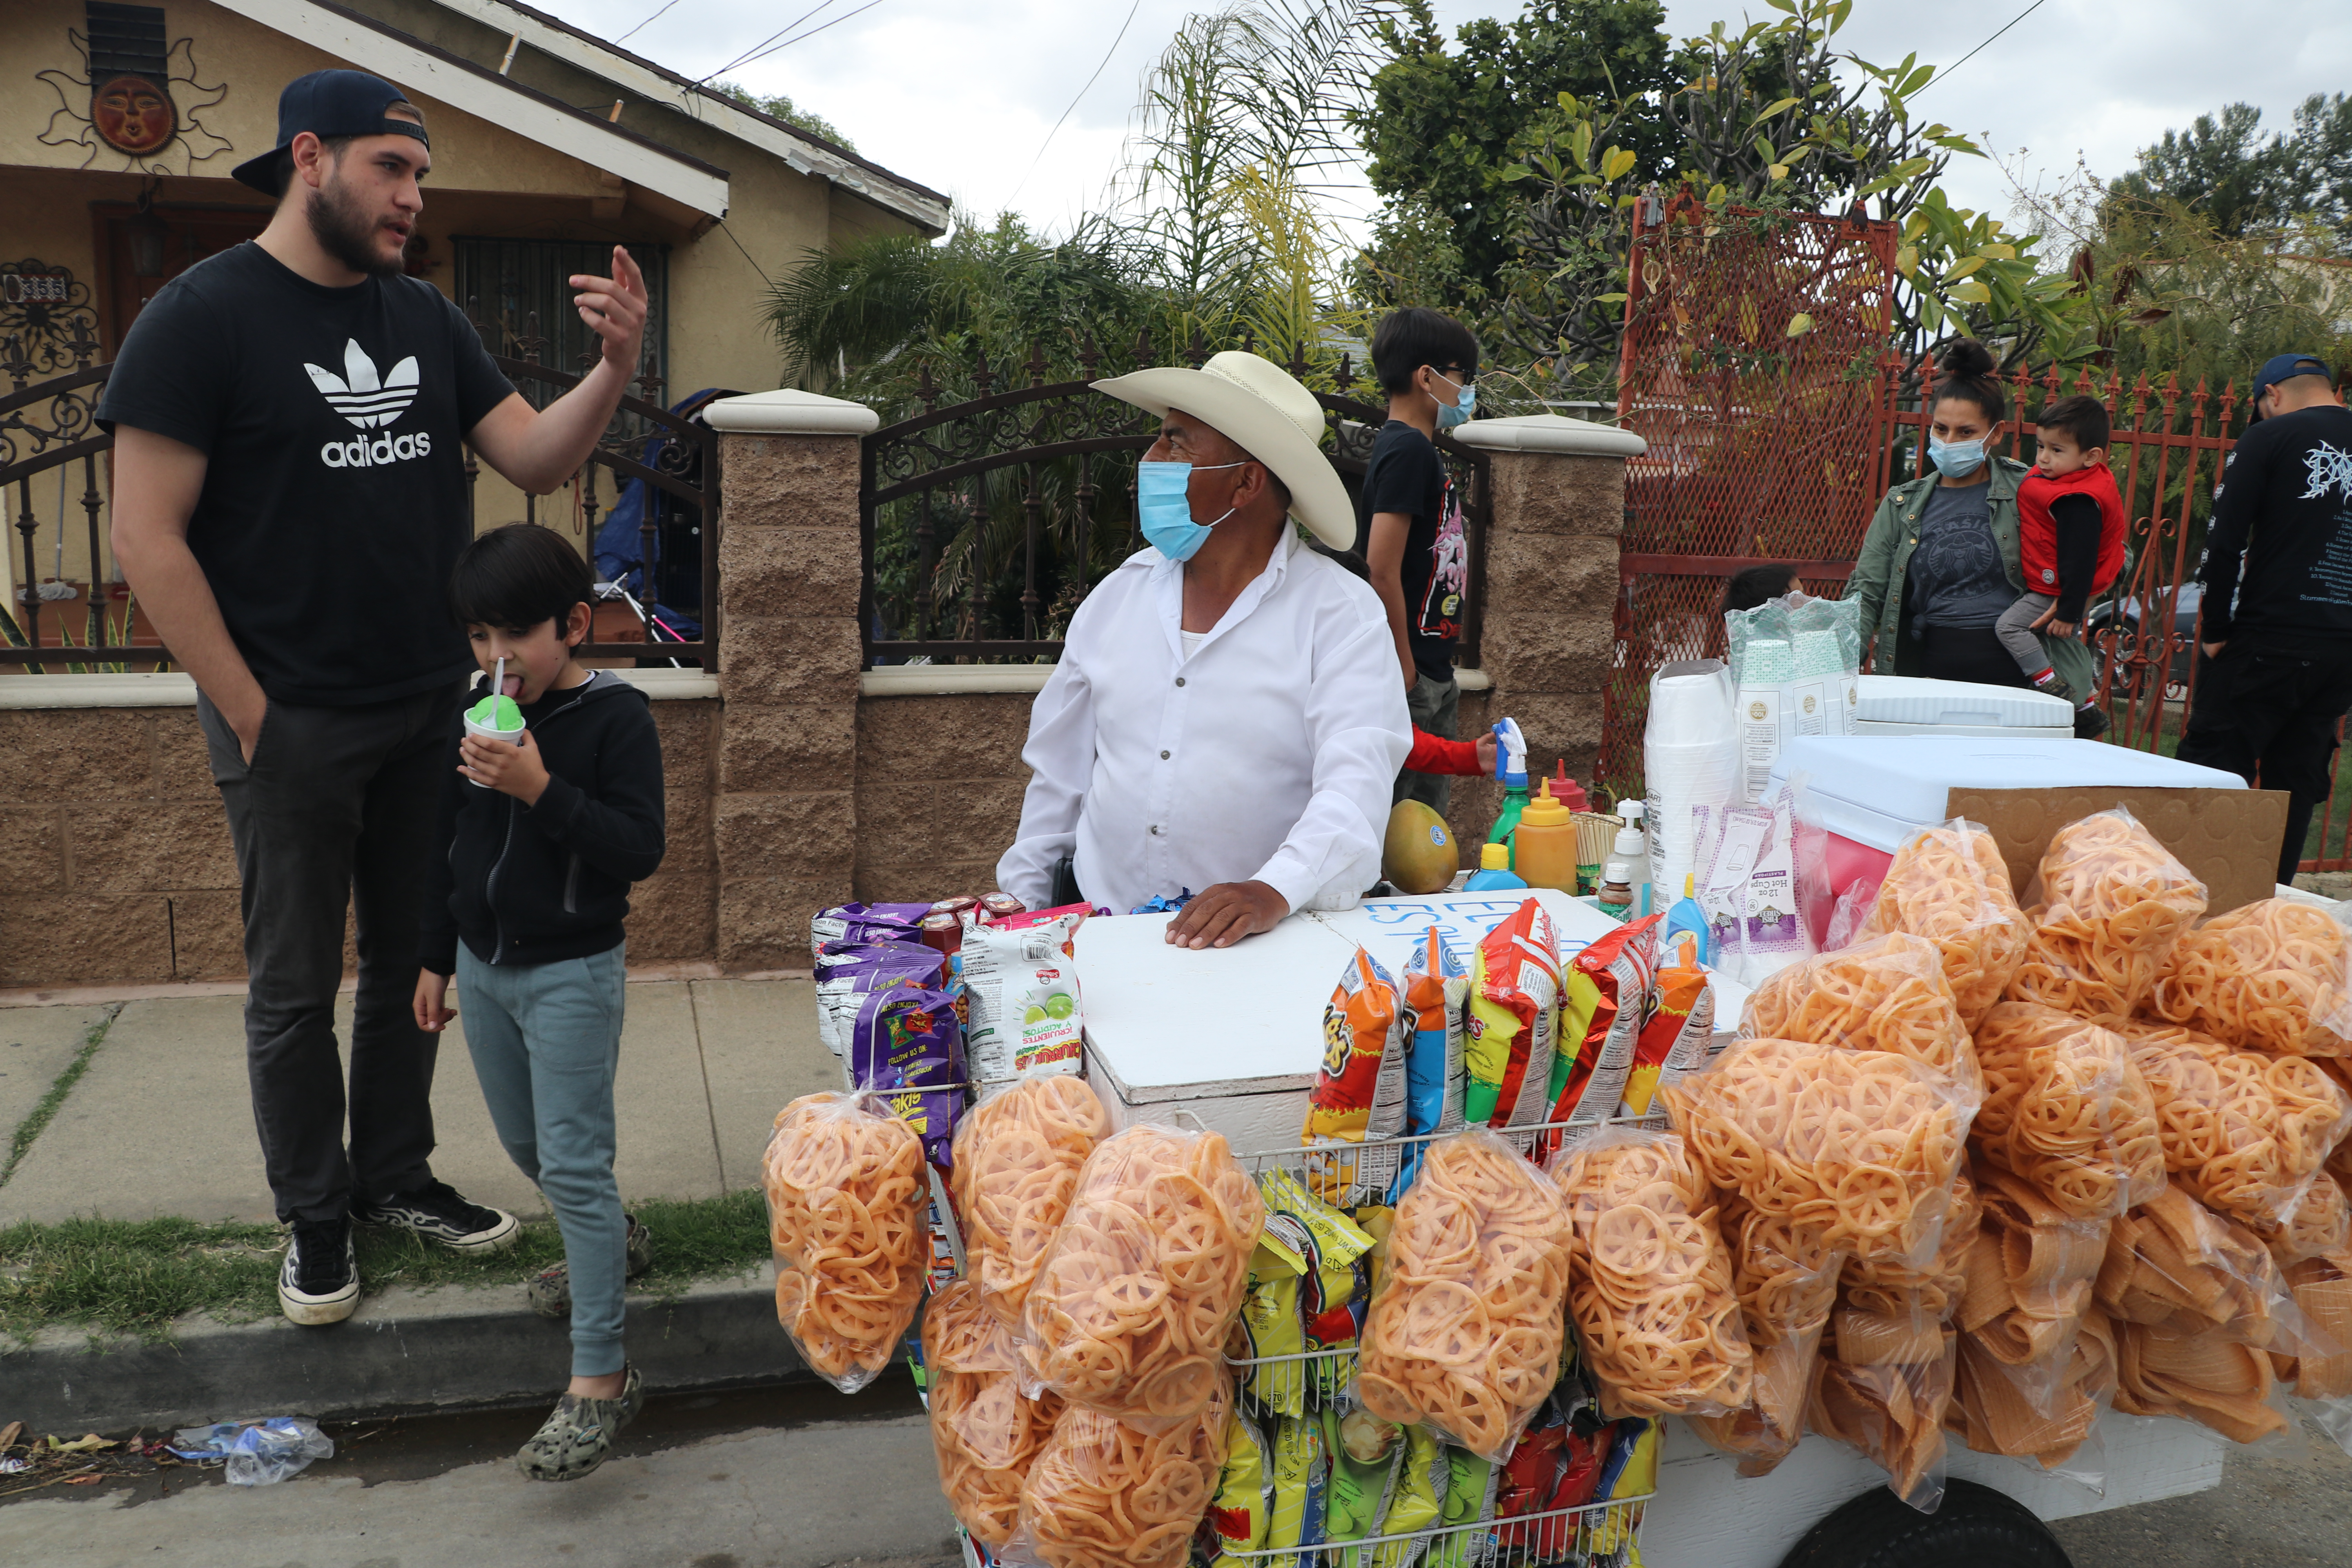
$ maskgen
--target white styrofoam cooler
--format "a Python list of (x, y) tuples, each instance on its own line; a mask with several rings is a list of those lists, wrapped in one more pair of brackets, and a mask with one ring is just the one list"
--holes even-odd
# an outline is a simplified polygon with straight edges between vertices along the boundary
[(1949, 820), (1948, 795), (1954, 788), (2109, 787), (2245, 788), (2240, 776), (2136, 749), (2082, 740), (1923, 734), (1905, 736), (1800, 737), (1785, 746), (1772, 771), (1775, 783), (1803, 775), (1824, 827), (1855, 843), (1890, 853), (1916, 828)]
[[(1306, 1092), (1323, 1057), (1323, 1013), (1348, 958), (1360, 943), (1393, 975), (1403, 973), (1415, 940), (1434, 922), (1461, 955), (1532, 896), (1553, 919), (1564, 951), (1572, 954), (1618, 924), (1586, 903), (1552, 889), (1374, 899), (1349, 911), (1293, 915), (1272, 931), (1223, 950), (1180, 950), (1163, 938), (1171, 915), (1100, 917), (1083, 923), (1073, 944), (1086, 1033), (1087, 1074), (1116, 1127), (1173, 1117), (1180, 1109), (1226, 1137), (1238, 1153), (1294, 1148), (1299, 1142)], [(1719, 974), (1714, 980), (1718, 1033), (1729, 1034), (1745, 1003), (1746, 991)]]
[(1864, 675), (1858, 679), (1854, 733), (1872, 736), (1939, 734), (1987, 737), (2028, 736), (2047, 739), (2071, 739), (2074, 709), (2063, 699), (2032, 689), (1895, 676)]

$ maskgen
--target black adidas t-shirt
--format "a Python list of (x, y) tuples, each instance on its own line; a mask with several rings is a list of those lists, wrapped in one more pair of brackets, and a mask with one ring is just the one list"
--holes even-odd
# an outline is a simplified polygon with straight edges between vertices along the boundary
[(458, 309), (422, 279), (376, 278), (341, 289), (309, 282), (250, 241), (203, 261), (167, 284), (139, 315), (113, 366), (98, 419), (108, 430), (123, 424), (195, 447), (210, 459), (187, 535), (231, 635), (270, 700), (339, 707), (390, 700), (454, 682), (476, 665), (446, 604), (450, 571), (470, 535), (462, 437), (514, 391)]

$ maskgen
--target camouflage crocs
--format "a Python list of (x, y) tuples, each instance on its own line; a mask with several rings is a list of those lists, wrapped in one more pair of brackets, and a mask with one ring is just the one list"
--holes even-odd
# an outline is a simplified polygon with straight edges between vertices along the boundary
[(550, 1481), (575, 1479), (593, 1472), (609, 1457), (617, 1434), (638, 1412), (644, 1400), (639, 1372), (626, 1368), (624, 1390), (617, 1399), (591, 1399), (566, 1394), (541, 1428), (515, 1456), (519, 1469), (530, 1479)]
[[(537, 1314), (559, 1321), (570, 1316), (572, 1302), (567, 1263), (559, 1263), (543, 1269), (526, 1283), (527, 1300)], [(625, 1276), (628, 1279), (637, 1279), (650, 1269), (651, 1232), (633, 1215), (626, 1215)]]

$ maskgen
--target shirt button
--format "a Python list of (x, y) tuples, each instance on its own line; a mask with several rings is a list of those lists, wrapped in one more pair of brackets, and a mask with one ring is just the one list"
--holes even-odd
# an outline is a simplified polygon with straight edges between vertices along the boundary
[(1180, 676), (1175, 679), (1175, 685), (1181, 688), (1186, 684), (1185, 678)]
[(1161, 831), (1160, 825), (1151, 825), (1150, 828), (1150, 833), (1154, 836), (1159, 836)]
[(1162, 750), (1160, 753), (1160, 760), (1168, 760), (1171, 756), (1171, 752), (1167, 750)]

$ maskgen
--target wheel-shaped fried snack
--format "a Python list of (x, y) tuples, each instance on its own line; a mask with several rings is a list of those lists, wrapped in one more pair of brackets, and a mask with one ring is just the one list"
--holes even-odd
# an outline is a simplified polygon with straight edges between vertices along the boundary
[(1749, 1036), (1884, 1051), (1909, 1058), (1966, 1081), (1973, 1081), (1975, 1068), (1969, 1031), (1944, 973), (1943, 960), (1935, 943), (1919, 937), (1895, 932), (1813, 957), (1779, 970), (1753, 991), (1742, 1016), (1742, 1032)]
[(919, 1139), (906, 1123), (882, 1110), (874, 1096), (828, 1093), (802, 1097), (779, 1112), (762, 1165), (777, 1271), (778, 1318), (808, 1366), (845, 1393), (859, 1390), (887, 1369), (921, 1298), (929, 1249), (923, 1209), (929, 1196)]
[(975, 1282), (982, 1306), (1017, 1331), (1030, 1288), (1076, 1188), (1078, 1170), (1110, 1129), (1102, 1105), (1084, 1080), (1067, 1074), (1028, 1078), (967, 1111), (956, 1133), (951, 1192), (964, 1232), (967, 1276)]
[(1032, 1462), (1049, 1436), (1064, 1403), (1049, 1392), (1034, 1400), (1021, 1395), (1016, 1342), (1009, 1331), (982, 1306), (974, 1281), (957, 1279), (931, 1298), (924, 1313), (923, 1352), (929, 1381), (929, 1417), (943, 1493), (958, 1521), (991, 1551), (1001, 1550), (1014, 1533), (1024, 1482)]
[(1974, 1126), (1972, 1141), (1992, 1162), (2034, 1184), (2060, 1211), (2081, 1220), (2105, 1219), (2154, 1197), (2164, 1186), (2167, 1163), (2154, 1098), (2125, 1039), (2105, 1027), (2034, 1003), (2003, 1002), (1990, 1011), (1975, 1034), (1978, 1056), (1985, 1075), (1986, 1098)]
[(2170, 958), (2175, 943), (2206, 908), (2206, 889), (2147, 830), (2121, 807), (2077, 820), (2057, 830), (2042, 858), (2027, 917), (2032, 928), (2022, 960), (2006, 994), (2010, 999), (2041, 1003), (2087, 1019), (2110, 1024), (2127, 1019), (2148, 992)]
[(1157, 1434), (1075, 1404), (1065, 1408), (1032, 1464), (1023, 1491), (1019, 1527), (1027, 1549), (1012, 1552), (1015, 1561), (1040, 1560), (1050, 1568), (1183, 1568), (1193, 1534), (1213, 1495), (1224, 1456), (1224, 1434), (1231, 1404), (1229, 1381), (1219, 1368), (1201, 1411)]
[(2189, 1026), (2229, 1045), (2294, 1056), (2352, 1057), (2352, 942), (2333, 910), (2276, 898), (2255, 901), (2218, 916), (2179, 939), (2151, 995), (2152, 1009), (2168, 1021)]
[(1863, 931), (1864, 936), (1902, 931), (1934, 942), (1965, 1026), (1971, 1031), (2007, 987), (2024, 952), (2029, 927), (2014, 896), (2007, 868), (1990, 833), (1975, 824), (1957, 819), (1945, 825), (1918, 830), (1897, 847)]

